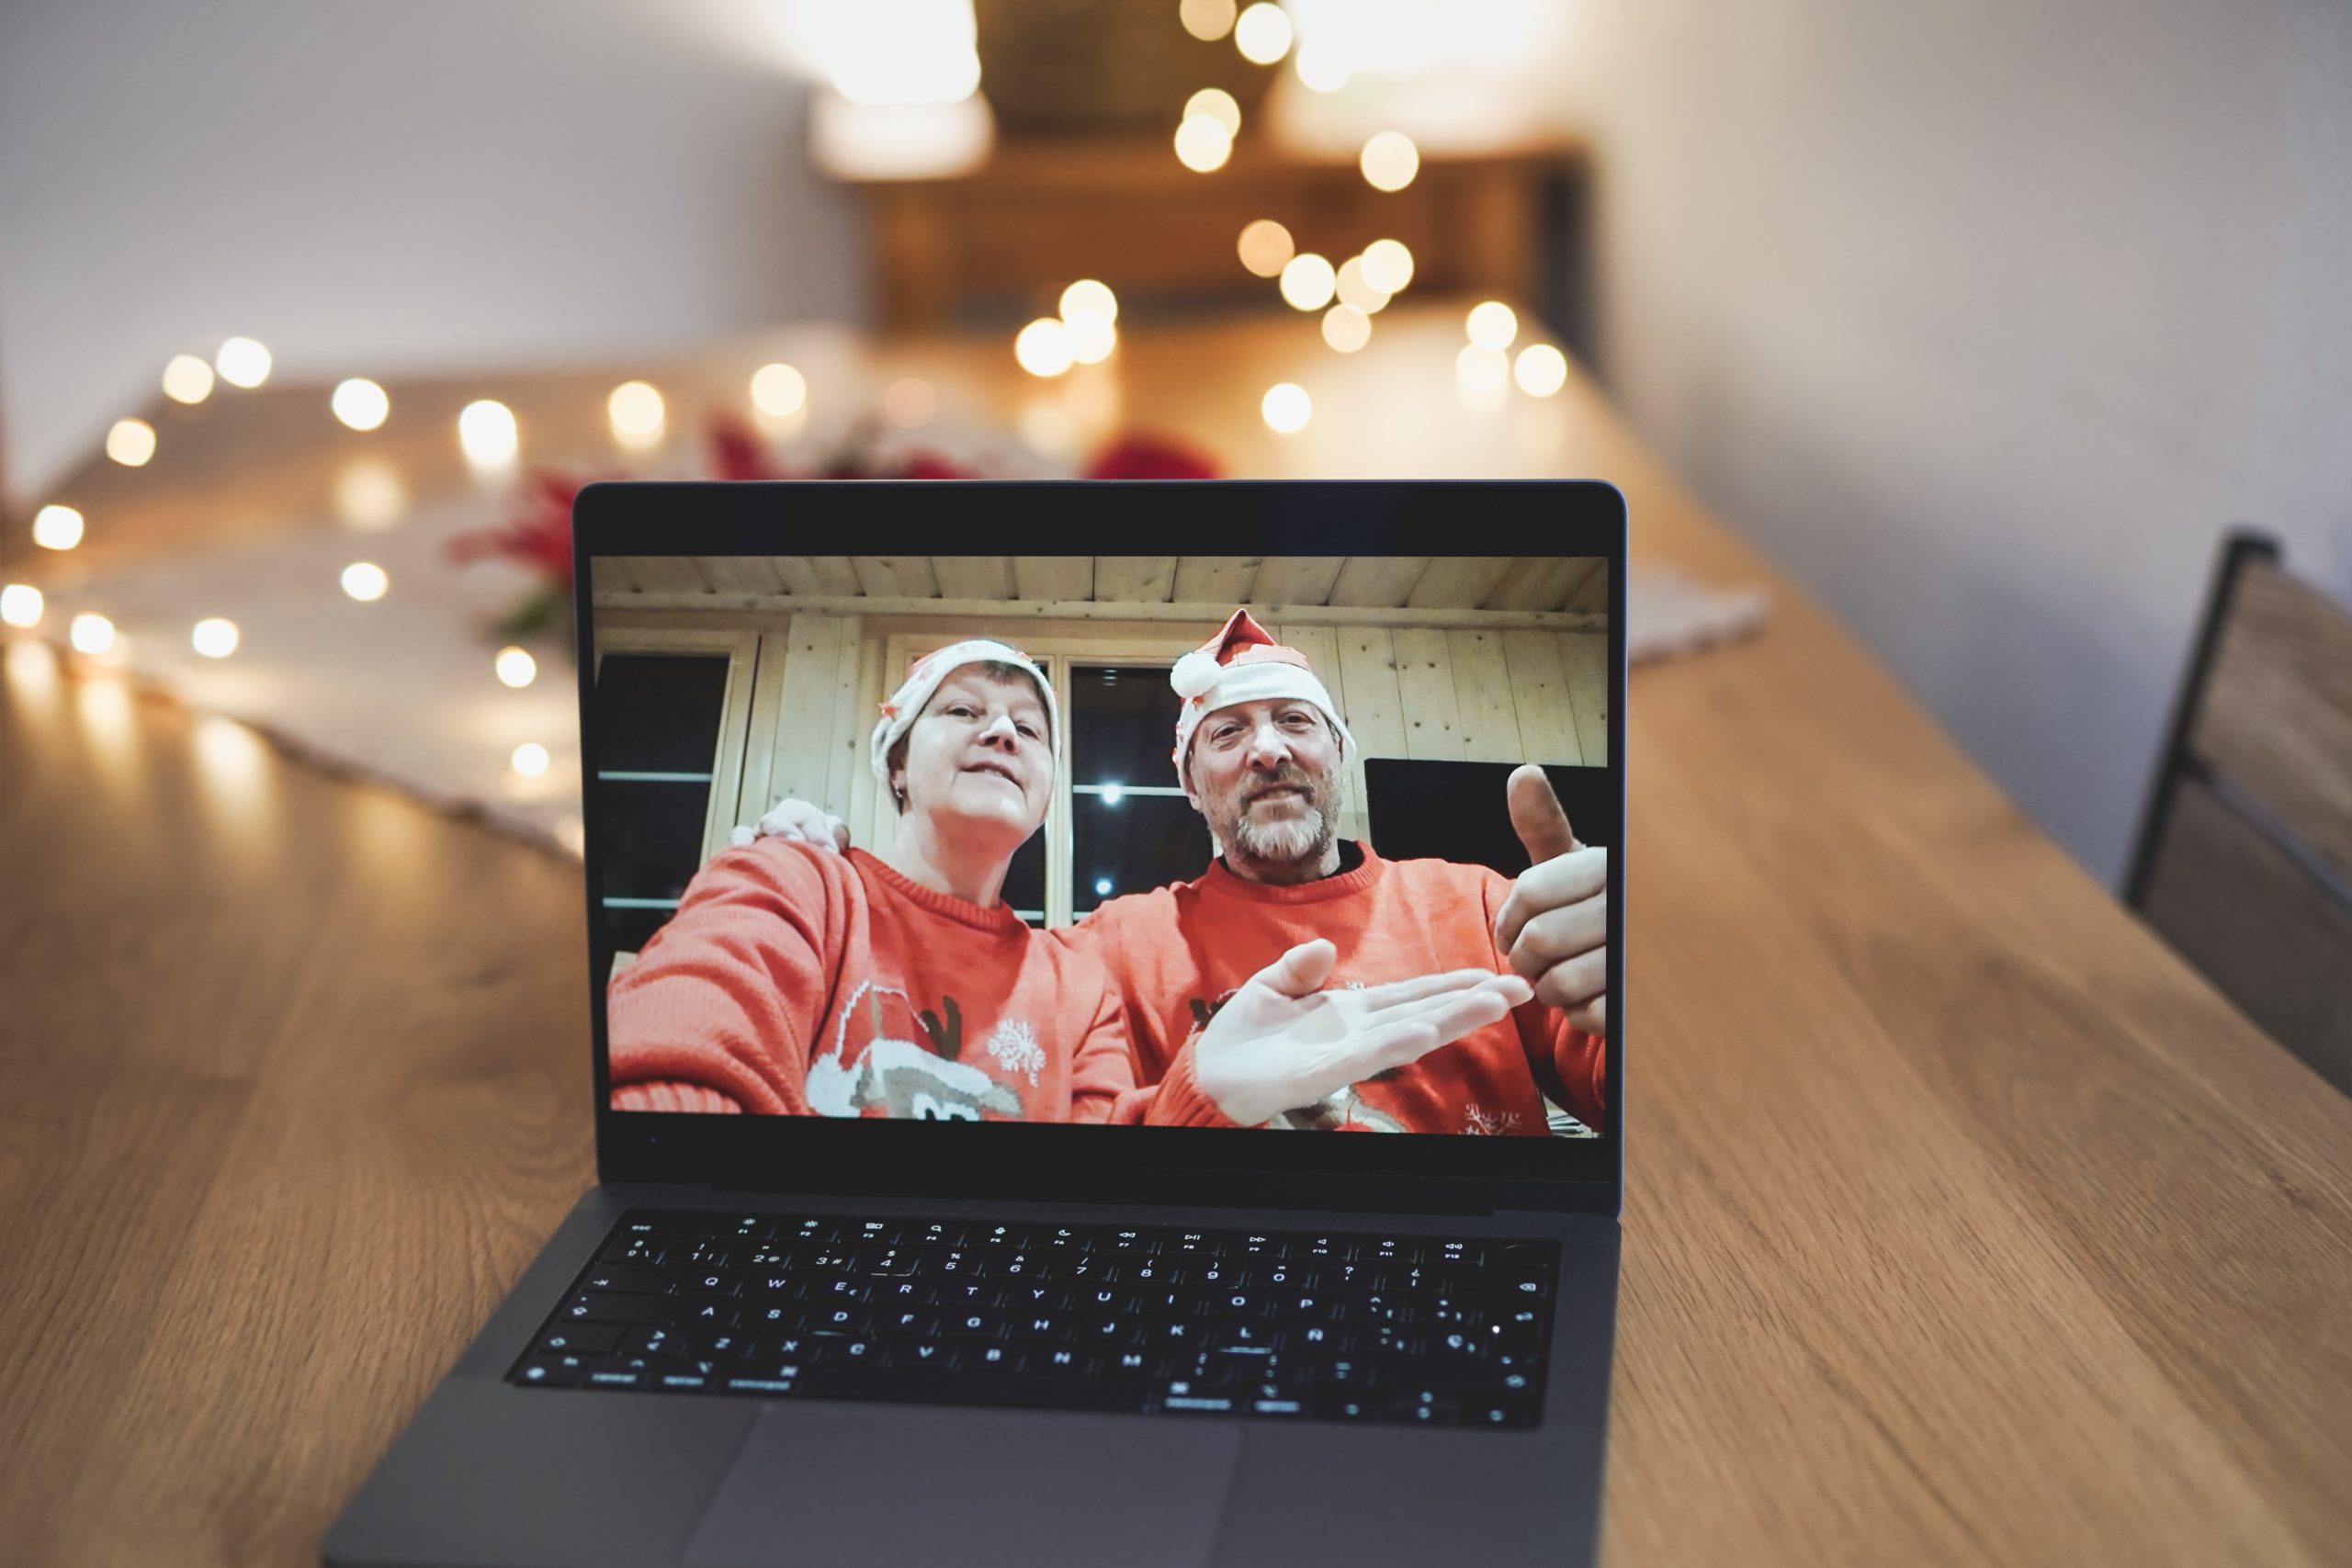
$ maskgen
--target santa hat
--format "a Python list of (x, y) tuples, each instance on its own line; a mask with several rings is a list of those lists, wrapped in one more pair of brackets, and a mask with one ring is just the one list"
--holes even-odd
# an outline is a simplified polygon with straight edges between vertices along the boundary
[(1244, 609), (1238, 609), (1215, 637), (1175, 660), (1169, 682), (1182, 701), (1171, 755), (1182, 784), (1184, 780), (1184, 761), (1194, 731), (1205, 716), (1219, 709), (1249, 702), (1289, 698), (1311, 704), (1329, 720), (1340, 737), (1342, 763), (1352, 758), (1356, 746), (1333, 700), (1302, 652), (1279, 643)]
[(881, 717), (871, 735), (870, 752), (872, 769), (888, 791), (891, 786), (888, 753), (912, 725), (944, 679), (957, 669), (972, 664), (998, 662), (1015, 666), (1035, 679), (1047, 716), (1047, 746), (1052, 747), (1058, 733), (1058, 716), (1053, 684), (1042, 670), (1023, 653), (993, 639), (976, 638), (952, 643), (915, 661), (905, 682), (881, 705)]

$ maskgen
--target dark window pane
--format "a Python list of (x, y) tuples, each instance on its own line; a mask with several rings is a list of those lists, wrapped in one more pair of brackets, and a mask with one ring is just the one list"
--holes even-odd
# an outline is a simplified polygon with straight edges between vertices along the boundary
[(1001, 892), (1002, 901), (1016, 910), (1041, 911), (1046, 908), (1046, 835), (1042, 830), (1032, 835), (1013, 855)]
[(658, 930), (673, 917), (675, 909), (664, 908), (607, 908), (602, 912), (605, 939), (605, 969), (609, 973), (610, 956), (616, 953), (639, 953)]
[(630, 653), (605, 655), (599, 665), (595, 694), (599, 752), (597, 771), (711, 773), (721, 726), (729, 659), (724, 655), (661, 655)]
[(700, 863), (704, 827), (709, 794), (707, 784), (607, 780), (596, 784), (601, 821), (598, 852), (606, 897), (678, 897)]
[[(1364, 763), (1369, 832), (1374, 848), (1386, 860), (1432, 858), (1486, 865), (1510, 878), (1528, 869), (1529, 859), (1510, 821), (1507, 785), (1514, 763), (1367, 759)], [(1544, 769), (1580, 842), (1605, 846), (1614, 840), (1614, 807), (1610, 769), (1547, 765)]]
[(1201, 876), (1212, 862), (1212, 844), (1203, 818), (1182, 797), (1126, 795), (1115, 805), (1106, 805), (1101, 796), (1073, 795), (1073, 907), (1080, 914), (1114, 897)]
[(1071, 669), (1070, 728), (1071, 783), (1173, 785), (1177, 782), (1170, 756), (1180, 701), (1170, 686), (1164, 666), (1117, 667), (1076, 665)]

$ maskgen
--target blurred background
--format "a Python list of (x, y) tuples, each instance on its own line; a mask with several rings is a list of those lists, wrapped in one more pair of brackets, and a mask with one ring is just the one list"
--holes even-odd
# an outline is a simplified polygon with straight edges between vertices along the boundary
[[(455, 409), (502, 378), (712, 362), (734, 344), (786, 341), (765, 434), (789, 468), (792, 419), (841, 343), (948, 343), (1032, 379), (1089, 351), (1078, 277), (1109, 285), (1119, 332), (1216, 345), (1237, 321), (1274, 322), (1342, 370), (1350, 333), (1387, 332), (1381, 304), (1442, 300), (1461, 381), (1503, 380), (1463, 312), (1487, 298), (1517, 308), (1500, 348), (1521, 400), (1556, 387), (1549, 345), (1589, 374), (1666, 466), (1841, 616), (2043, 827), (2110, 886), (2120, 882), (2224, 526), (2251, 520), (2283, 540), (2290, 566), (2342, 602), (2352, 587), (2352, 10), (2335, 0), (2086, 0), (2063, 7), (1804, 0), (1728, 7), (1668, 0), (1286, 0), (1241, 11), (1218, 0), (505, 0), (366, 6), (334, 0), (12, 0), (0, 13), (0, 434), (7, 578), (71, 600), (74, 573), (29, 538), (45, 506), (72, 505), (93, 549), (153, 496), (184, 436), (218, 512), (278, 506), (247, 468), (294, 463), (283, 435), (241, 446), (220, 414), (158, 394), (167, 362), (194, 355), (217, 411), (254, 371), (223, 343), (252, 340), (267, 389), (319, 401), (351, 377), (390, 390), (395, 434), (409, 385)], [(1080, 443), (1005, 402), (957, 416), (1008, 441), (958, 460), (991, 471), (1080, 465), (1107, 439), (1161, 422), (1132, 386)], [(954, 391), (885, 375), (853, 400), (911, 429)], [(108, 570), (168, 554), (186, 491), (126, 555)], [(611, 443), (562, 448), (582, 473), (626, 464)], [(800, 434), (834, 468), (854, 424)], [(1291, 470), (1350, 464), (1327, 445)], [(1284, 270), (1310, 248), (1331, 266)]]

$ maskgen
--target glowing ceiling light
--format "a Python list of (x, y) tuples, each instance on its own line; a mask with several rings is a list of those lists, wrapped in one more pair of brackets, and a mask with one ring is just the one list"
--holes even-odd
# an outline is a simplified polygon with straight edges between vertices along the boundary
[(1521, 390), (1537, 397), (1550, 397), (1563, 389), (1567, 377), (1567, 362), (1560, 349), (1546, 344), (1534, 344), (1524, 348), (1516, 358), (1513, 376)]
[(1304, 389), (1295, 383), (1284, 382), (1271, 388), (1261, 400), (1261, 414), (1266, 423), (1277, 433), (1287, 434), (1302, 430), (1311, 419), (1312, 408), (1311, 400)]
[(166, 364), (162, 378), (162, 389), (167, 397), (184, 404), (196, 404), (204, 400), (213, 389), (215, 378), (211, 366), (198, 356), (185, 354), (175, 356)]
[(752, 378), (750, 391), (752, 401), (762, 413), (776, 418), (788, 417), (801, 411), (807, 400), (807, 382), (802, 374), (788, 364), (772, 363), (762, 367)]
[(1510, 376), (1510, 358), (1499, 349), (1471, 343), (1461, 350), (1456, 361), (1457, 378), (1463, 389), (1476, 393), (1489, 392), (1501, 388)]
[(1418, 150), (1411, 139), (1397, 131), (1383, 131), (1367, 140), (1361, 152), (1360, 166), (1365, 179), (1376, 188), (1385, 192), (1399, 191), (1411, 184), (1418, 172), (1419, 158)]
[(132, 417), (119, 420), (110, 428), (105, 443), (107, 457), (128, 468), (143, 466), (153, 457), (157, 443), (154, 428), (144, 420)]
[(1095, 279), (1080, 279), (1065, 288), (1058, 302), (1059, 313), (1066, 323), (1074, 323), (1083, 317), (1096, 317), (1106, 322), (1115, 322), (1118, 313), (1117, 299), (1107, 286)]
[(60, 551), (70, 550), (78, 546), (85, 533), (84, 515), (77, 510), (65, 505), (53, 503), (40, 507), (34, 519), (31, 532), (34, 542), (41, 547)]
[(191, 643), (196, 652), (209, 659), (224, 659), (235, 651), (240, 642), (239, 627), (227, 618), (210, 617), (196, 622), (191, 634)]
[(1204, 115), (1215, 119), (1224, 126), (1228, 135), (1238, 135), (1241, 126), (1241, 111), (1237, 100), (1229, 93), (1218, 88), (1204, 88), (1193, 94), (1184, 106), (1183, 118)]
[(1035, 376), (1048, 378), (1060, 376), (1069, 369), (1074, 358), (1069, 340), (1068, 329), (1061, 321), (1052, 318), (1040, 318), (1025, 326), (1016, 338), (1014, 348), (1016, 359), (1023, 368)]
[(1322, 334), (1329, 346), (1341, 353), (1353, 353), (1366, 345), (1371, 335), (1371, 321), (1364, 311), (1353, 306), (1342, 303), (1332, 307), (1322, 318)]
[(1251, 221), (1241, 231), (1238, 243), (1238, 253), (1244, 266), (1254, 275), (1262, 277), (1277, 276), (1295, 254), (1295, 243), (1285, 226), (1268, 218)]
[(1380, 239), (1368, 245), (1363, 254), (1366, 279), (1375, 287), (1392, 296), (1403, 290), (1412, 279), (1414, 265), (1410, 250), (1395, 239)]
[(1238, 49), (1252, 64), (1268, 65), (1280, 60), (1290, 51), (1295, 30), (1287, 13), (1270, 0), (1261, 0), (1241, 12), (1235, 24), (1233, 36)]
[(69, 627), (69, 640), (72, 647), (82, 653), (95, 656), (106, 653), (113, 648), (116, 640), (116, 629), (110, 620), (101, 615), (85, 613), (74, 616)]
[(389, 576), (381, 567), (371, 562), (362, 561), (350, 564), (341, 572), (340, 581), (343, 591), (355, 601), (366, 603), (380, 600), (389, 590)]
[(1283, 269), (1281, 275), (1281, 291), (1285, 301), (1299, 310), (1320, 310), (1331, 301), (1336, 288), (1336, 274), (1327, 259), (1311, 252), (1295, 256)]
[(256, 389), (266, 380), (272, 369), (273, 360), (269, 351), (257, 341), (244, 337), (232, 337), (224, 341), (216, 354), (213, 363), (220, 378), (240, 389)]
[(22, 583), (11, 583), (0, 588), (0, 623), (21, 628), (31, 628), (39, 625), (44, 613), (44, 597), (37, 587)]
[(537, 674), (537, 661), (528, 651), (519, 647), (511, 646), (499, 650), (494, 660), (494, 670), (499, 682), (511, 688), (521, 689), (531, 684)]
[(546, 748), (537, 742), (526, 742), (516, 747), (511, 754), (510, 762), (514, 771), (524, 777), (536, 778), (547, 773), (551, 759)]
[(1237, 0), (1182, 0), (1179, 10), (1181, 23), (1191, 36), (1204, 41), (1215, 41), (1222, 39), (1234, 29), (1237, 17)]
[(501, 402), (488, 399), (472, 401), (462, 410), (458, 419), (458, 431), (461, 446), (468, 459), (479, 467), (492, 468), (513, 462), (519, 448), (519, 431), (514, 413)]
[(389, 413), (389, 397), (380, 385), (364, 378), (352, 378), (338, 383), (331, 395), (330, 407), (335, 418), (350, 429), (361, 432), (373, 431), (383, 424)]
[(1516, 336), (1518, 328), (1516, 314), (1509, 306), (1499, 301), (1489, 300), (1474, 307), (1465, 320), (1465, 330), (1471, 342), (1479, 346), (1498, 351), (1509, 346)]
[(1222, 167), (1230, 158), (1233, 138), (1222, 121), (1206, 115), (1193, 115), (1184, 119), (1175, 134), (1174, 144), (1178, 158), (1186, 167), (1199, 173), (1209, 173)]

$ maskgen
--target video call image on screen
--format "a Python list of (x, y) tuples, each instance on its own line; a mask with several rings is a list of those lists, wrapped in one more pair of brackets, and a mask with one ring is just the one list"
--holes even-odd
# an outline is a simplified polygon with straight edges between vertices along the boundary
[(1607, 1122), (1607, 869), (1611, 844), (1606, 562), (1595, 558), (632, 557), (593, 560), (592, 844), (613, 1110), (1589, 1138)]

